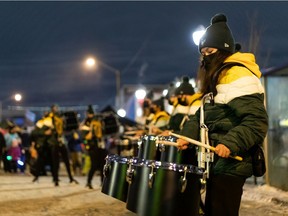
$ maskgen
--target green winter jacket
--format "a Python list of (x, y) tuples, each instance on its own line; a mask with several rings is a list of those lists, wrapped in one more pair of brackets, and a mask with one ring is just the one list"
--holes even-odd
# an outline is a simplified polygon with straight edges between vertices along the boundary
[[(254, 54), (237, 52), (226, 59), (224, 63), (239, 63), (246, 66), (234, 66), (223, 69), (219, 77), (216, 88), (218, 93), (214, 97), (214, 105), (206, 103), (204, 107), (204, 122), (208, 129), (210, 144), (214, 146), (220, 143), (226, 145), (234, 156), (238, 155), (244, 158), (242, 162), (231, 158), (224, 158), (218, 157), (215, 153), (215, 159), (211, 171), (215, 174), (222, 174), (238, 176), (246, 178), (252, 176), (252, 169), (251, 156), (248, 150), (255, 144), (262, 144), (267, 132), (268, 126), (268, 118), (266, 110), (264, 106), (264, 90), (260, 81), (261, 73), (258, 66), (255, 62)], [(187, 122), (181, 132), (182, 135), (198, 140), (200, 139), (200, 108), (194, 117)]]

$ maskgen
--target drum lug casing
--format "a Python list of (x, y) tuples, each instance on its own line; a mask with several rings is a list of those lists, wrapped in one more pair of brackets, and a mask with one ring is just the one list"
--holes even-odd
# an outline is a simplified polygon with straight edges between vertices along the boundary
[(154, 171), (155, 163), (152, 163), (151, 168), (151, 174), (150, 172), (148, 179), (149, 177), (148, 184), (149, 188), (152, 188), (154, 183), (155, 178), (155, 174), (156, 174)]
[(187, 166), (185, 166), (184, 171), (184, 175), (182, 176), (181, 177), (179, 181), (179, 184), (181, 193), (185, 193), (184, 192), (187, 186), (187, 180), (186, 176), (187, 170)]
[(133, 162), (129, 161), (129, 168), (127, 169), (126, 176), (126, 181), (130, 184), (132, 184), (133, 179), (134, 175), (134, 171), (135, 171), (132, 167), (132, 163)]

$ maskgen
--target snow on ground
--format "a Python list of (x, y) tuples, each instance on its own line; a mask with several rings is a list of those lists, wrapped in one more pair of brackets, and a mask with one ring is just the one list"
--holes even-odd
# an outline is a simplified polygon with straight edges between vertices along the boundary
[[(71, 185), (67, 176), (61, 174), (59, 187), (54, 187), (51, 176), (40, 177), (39, 183), (32, 183), (33, 176), (18, 174), (8, 174), (0, 173), (0, 215), (3, 216), (75, 216), (134, 216), (137, 215), (126, 209), (126, 203), (113, 198), (101, 192), (100, 181), (99, 176), (95, 176), (93, 180), (94, 189), (92, 190), (85, 188), (86, 176), (76, 176), (75, 179), (79, 180), (79, 185)], [(241, 203), (240, 216), (254, 216), (255, 214), (269, 216), (271, 215), (288, 216), (288, 192), (282, 191), (276, 188), (263, 184), (256, 185), (251, 181), (247, 181), (244, 187), (243, 197)]]

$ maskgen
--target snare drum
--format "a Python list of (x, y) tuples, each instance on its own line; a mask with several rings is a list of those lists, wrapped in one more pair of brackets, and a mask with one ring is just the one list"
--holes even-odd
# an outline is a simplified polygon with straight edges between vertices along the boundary
[(200, 180), (203, 176), (203, 170), (193, 165), (189, 165), (170, 163), (158, 161), (147, 160), (143, 160), (131, 166), (134, 166), (134, 177), (129, 187), (126, 207), (129, 210), (136, 213), (141, 216), (172, 216), (184, 214), (187, 215), (198, 215), (199, 213), (201, 184)]
[(101, 192), (105, 194), (113, 197), (124, 202), (126, 202), (128, 191), (128, 183), (126, 180), (126, 173), (130, 162), (130, 158), (122, 157), (118, 155), (108, 155), (106, 158), (106, 163), (104, 166), (103, 172), (104, 176)]

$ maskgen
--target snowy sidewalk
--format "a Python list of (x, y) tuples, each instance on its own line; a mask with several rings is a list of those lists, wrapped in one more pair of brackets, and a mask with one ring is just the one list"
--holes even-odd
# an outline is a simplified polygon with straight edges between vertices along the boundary
[[(32, 183), (33, 176), (14, 174), (6, 174), (0, 173), (0, 208), (1, 216), (73, 216), (135, 216), (135, 214), (126, 209), (126, 203), (113, 198), (102, 193), (99, 186), (100, 182), (99, 176), (94, 177), (93, 182), (94, 190), (85, 189), (86, 176), (77, 176), (74, 178), (79, 181), (80, 185), (71, 185), (67, 176), (60, 176), (60, 184), (58, 188), (53, 185), (51, 176), (41, 177), (38, 183)], [(239, 216), (255, 216), (255, 214), (267, 216), (288, 216), (288, 192), (283, 191), (273, 187), (264, 184), (259, 180), (259, 184), (255, 185), (252, 178), (245, 183)]]
[(265, 184), (262, 178), (257, 178), (257, 185), (254, 184), (254, 177), (247, 179), (246, 183), (244, 187), (244, 191), (242, 199), (249, 200), (256, 200), (266, 202), (270, 202), (284, 206), (288, 207), (288, 192)]

